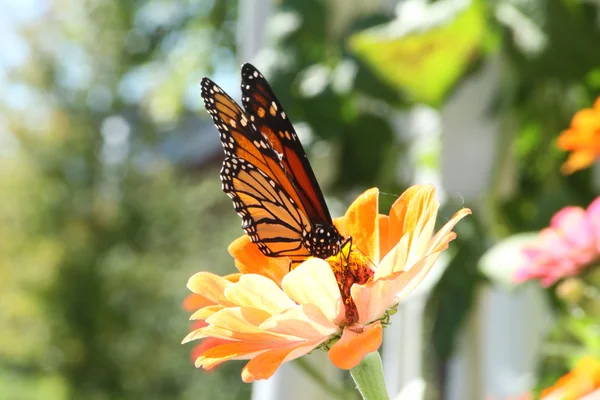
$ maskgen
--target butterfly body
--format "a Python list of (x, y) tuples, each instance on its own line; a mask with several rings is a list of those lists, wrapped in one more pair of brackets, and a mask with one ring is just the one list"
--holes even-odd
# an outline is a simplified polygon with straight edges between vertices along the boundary
[(273, 257), (289, 257), (295, 262), (311, 256), (326, 258), (338, 253), (345, 239), (334, 226), (323, 196), (303, 148), (293, 127), (264, 77), (250, 63), (242, 66), (242, 101), (245, 111), (210, 79), (204, 78), (201, 83), (202, 93), (206, 108), (220, 133), (221, 140), (226, 157), (221, 170), (222, 189), (232, 200), (236, 211), (242, 219), (242, 226), (252, 242), (256, 243), (262, 254)]
[(314, 229), (310, 231), (302, 231), (302, 241), (303, 245), (310, 253), (313, 256), (324, 259), (335, 254), (339, 253), (341, 246), (344, 242), (344, 238), (339, 233), (337, 229), (334, 225), (327, 225), (315, 224)]

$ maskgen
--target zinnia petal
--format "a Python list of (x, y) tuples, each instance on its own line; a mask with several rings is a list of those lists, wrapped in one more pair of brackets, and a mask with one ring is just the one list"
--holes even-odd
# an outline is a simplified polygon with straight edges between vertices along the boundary
[[(593, 232), (600, 232), (600, 197), (595, 199), (586, 210), (587, 216)], [(594, 236), (596, 242), (595, 246), (596, 251), (600, 254), (600, 233)]]
[[(224, 344), (231, 343), (231, 341), (223, 339), (211, 338), (207, 338), (202, 341), (202, 343), (194, 347), (191, 354), (192, 363), (196, 364), (196, 361), (207, 351), (213, 348)], [(212, 368), (204, 368), (208, 370)]]
[[(600, 388), (600, 361), (590, 356), (585, 356), (577, 363), (573, 370), (560, 378), (553, 386), (542, 391), (541, 396), (542, 399), (569, 399), (567, 400), (583, 399), (583, 396), (590, 394)], [(596, 398), (591, 396), (590, 400)]]
[(242, 380), (247, 383), (253, 382), (254, 380), (267, 379), (271, 377), (283, 362), (292, 360), (304, 355), (313, 350), (316, 344), (312, 343), (305, 343), (297, 345), (265, 352), (257, 356), (249, 362), (244, 368), (242, 372)]
[(584, 169), (592, 165), (595, 161), (598, 156), (597, 154), (591, 151), (582, 150), (580, 151), (575, 151), (570, 154), (567, 160), (561, 167), (561, 173), (568, 175), (580, 170)]
[(375, 273), (375, 280), (383, 278), (400, 271), (404, 270), (406, 266), (407, 257), (409, 250), (410, 235), (406, 233), (400, 240), (386, 255), (380, 263)]
[(366, 326), (353, 326), (345, 327), (341, 339), (332, 346), (329, 352), (329, 358), (333, 364), (342, 369), (351, 369), (358, 365), (364, 356), (369, 353), (375, 351), (381, 346), (382, 340), (382, 327), (380, 321), (374, 323)]
[(409, 234), (408, 253), (406, 257), (408, 265), (412, 264), (418, 260), (425, 251), (431, 239), (435, 225), (439, 204), (435, 197), (435, 187), (432, 185), (415, 185), (404, 192), (396, 201), (392, 206), (390, 213), (390, 239), (395, 243), (399, 241), (404, 235)]
[(266, 342), (230, 341), (220, 345), (216, 346), (209, 349), (196, 359), (195, 363), (196, 367), (202, 367), (206, 369), (211, 369), (224, 362), (230, 360), (240, 360), (253, 358), (260, 354), (273, 348), (273, 344)]
[(330, 321), (339, 321), (343, 316), (343, 310), (340, 292), (334, 275), (329, 265), (324, 260), (313, 258), (306, 261), (289, 273), (283, 280), (282, 285), (283, 289), (287, 295), (299, 304), (313, 304), (317, 306)]
[(227, 306), (234, 306), (235, 304), (230, 302), (224, 295), (224, 290), (233, 284), (231, 281), (212, 273), (208, 272), (199, 272), (192, 276), (188, 281), (187, 287), (193, 292), (200, 295), (216, 304), (219, 304)]
[(354, 285), (352, 288), (352, 298), (354, 299), (360, 317), (359, 322), (365, 323), (383, 315), (386, 309), (396, 304), (413, 290), (424, 278), (434, 264), (442, 250), (426, 256), (422, 259), (410, 269), (406, 271), (400, 271), (384, 278), (373, 281), (363, 285)]
[(225, 297), (232, 302), (240, 306), (255, 308), (268, 312), (272, 315), (279, 313), (288, 308), (295, 306), (295, 302), (290, 299), (277, 285), (273, 280), (257, 274), (249, 274), (241, 277), (239, 282), (229, 287), (225, 291)]
[(292, 350), (288, 348), (272, 350), (259, 355), (249, 362), (244, 368), (242, 372), (242, 380), (246, 383), (250, 383), (256, 380), (267, 379), (271, 377), (283, 362), (287, 356)]
[(283, 278), (289, 271), (290, 260), (286, 257), (268, 257), (263, 254), (254, 243), (252, 243), (247, 235), (244, 235), (232, 242), (228, 249), (229, 253), (234, 257), (236, 266), (241, 273), (248, 274), (252, 273), (265, 276), (280, 284)]
[(571, 123), (571, 127), (575, 130), (582, 131), (590, 131), (592, 132), (600, 129), (600, 115), (596, 109), (582, 109), (575, 114), (573, 118)]
[(539, 279), (542, 286), (547, 287), (553, 284), (562, 278), (579, 274), (581, 270), (594, 264), (594, 261), (600, 259), (600, 236), (597, 231), (600, 224), (600, 196), (585, 210), (578, 207), (569, 206), (562, 209), (553, 216), (550, 226), (541, 230), (535, 242), (527, 245), (522, 251), (522, 263), (514, 273), (513, 278), (516, 282), (520, 282), (532, 279)]
[(346, 217), (344, 229), (346, 236), (352, 236), (353, 245), (376, 264), (379, 260), (379, 235), (378, 212), (378, 198), (379, 192), (377, 188), (373, 188), (366, 191), (357, 198), (351, 205), (345, 215)]
[(570, 174), (576, 171), (586, 168), (595, 162), (600, 156), (600, 142), (599, 138), (600, 128), (600, 109), (598, 105), (600, 102), (600, 96), (596, 101), (593, 108), (580, 110), (574, 116), (571, 122), (570, 128), (561, 132), (557, 142), (557, 146), (564, 150), (572, 152), (561, 168), (562, 174)]
[(455, 225), (463, 218), (472, 213), (470, 209), (464, 208), (454, 214), (450, 219), (436, 234), (431, 241), (431, 243), (429, 251), (436, 251), (435, 249), (444, 243), (448, 243), (454, 239), (456, 235), (451, 232)]
[(198, 310), (190, 316), (190, 320), (205, 320), (212, 315), (217, 312), (225, 308), (221, 305), (213, 305), (211, 306), (207, 306), (202, 308)]
[(345, 216), (341, 216), (333, 219), (333, 223), (337, 230), (342, 233), (345, 234), (345, 228), (346, 218)]
[(260, 326), (261, 329), (271, 332), (279, 333), (300, 338), (319, 339), (324, 339), (337, 332), (339, 328), (325, 317), (319, 308), (312, 304), (306, 304), (297, 306), (289, 309), (264, 321)]
[(214, 305), (214, 302), (196, 293), (192, 293), (186, 297), (183, 303), (183, 306), (186, 311), (194, 311), (199, 309), (210, 305)]
[(272, 316), (261, 310), (249, 308), (231, 307), (218, 311), (205, 320), (210, 325), (193, 331), (187, 335), (183, 342), (184, 343), (194, 340), (211, 336), (224, 339), (239, 340), (258, 340), (265, 337), (268, 338), (282, 336), (262, 331), (257, 327), (263, 322)]
[(381, 261), (388, 253), (394, 245), (390, 241), (390, 221), (389, 216), (380, 214), (378, 217), (379, 233), (379, 258), (377, 262)]
[(369, 323), (383, 315), (388, 308), (394, 305), (394, 300), (396, 296), (399, 285), (394, 285), (400, 275), (406, 272), (400, 271), (380, 279), (375, 280), (362, 285), (353, 285), (351, 293), (356, 305), (359, 317), (358, 323), (365, 324)]
[(395, 280), (394, 285), (397, 293), (395, 302), (397, 303), (413, 291), (422, 281), (438, 259), (441, 252), (447, 248), (448, 242), (438, 245), (437, 251), (433, 252), (421, 260), (411, 268), (404, 273), (399, 275)]

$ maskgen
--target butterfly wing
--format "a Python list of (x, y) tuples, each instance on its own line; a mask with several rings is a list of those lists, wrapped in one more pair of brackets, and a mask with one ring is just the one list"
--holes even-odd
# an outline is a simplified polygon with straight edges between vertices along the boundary
[(245, 160), (237, 157), (229, 157), (224, 160), (221, 176), (224, 191), (232, 198), (236, 212), (242, 217), (242, 226), (252, 241), (256, 243), (263, 254), (270, 256), (307, 257), (311, 253), (302, 246), (302, 231), (309, 222), (304, 214), (294, 206), (294, 202), (285, 192), (279, 184), (275, 182), (264, 172)]
[(242, 67), (242, 103), (256, 129), (267, 139), (273, 149), (280, 155), (281, 163), (290, 177), (310, 220), (321, 225), (332, 226), (332, 220), (323, 195), (317, 181), (304, 150), (293, 127), (286, 114), (263, 75), (251, 64), (246, 63)]
[(312, 225), (298, 193), (280, 161), (280, 157), (257, 129), (238, 104), (217, 85), (208, 78), (204, 78), (201, 83), (201, 92), (206, 108), (219, 132), (226, 157), (221, 170), (221, 178), (224, 192), (233, 200), (236, 211), (242, 218), (242, 227), (264, 255), (273, 256), (306, 257), (312, 254), (303, 244), (303, 232), (311, 230)]

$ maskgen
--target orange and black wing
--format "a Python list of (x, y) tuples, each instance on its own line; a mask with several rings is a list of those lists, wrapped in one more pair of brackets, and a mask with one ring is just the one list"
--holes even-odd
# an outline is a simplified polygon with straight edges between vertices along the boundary
[(242, 67), (242, 103), (251, 121), (259, 132), (268, 140), (272, 148), (279, 154), (281, 163), (289, 176), (306, 211), (308, 217), (313, 223), (328, 226), (332, 226), (332, 220), (323, 195), (317, 181), (304, 150), (293, 127), (286, 114), (263, 75), (251, 64), (246, 63)]
[(283, 256), (294, 258), (310, 256), (310, 252), (304, 248), (302, 243), (303, 231), (309, 223), (305, 216), (295, 205), (293, 200), (285, 193), (280, 185), (274, 181), (264, 172), (245, 160), (237, 157), (229, 157), (224, 160), (221, 176), (224, 191), (228, 194), (233, 201), (235, 209), (242, 219), (242, 227), (251, 239), (265, 255), (274, 257)]
[(310, 252), (303, 244), (303, 233), (312, 229), (312, 225), (299, 195), (280, 161), (280, 157), (236, 102), (229, 97), (222, 89), (208, 78), (203, 78), (201, 85), (202, 95), (206, 108), (219, 132), (226, 157), (221, 170), (221, 178), (224, 192), (233, 200), (235, 209), (242, 219), (242, 226), (252, 241), (256, 243), (263, 254), (270, 256), (288, 256), (294, 258), (310, 256)]

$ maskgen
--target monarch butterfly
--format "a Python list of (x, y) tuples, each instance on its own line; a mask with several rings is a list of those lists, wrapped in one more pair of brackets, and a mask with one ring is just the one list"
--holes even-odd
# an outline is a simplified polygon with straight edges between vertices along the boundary
[(201, 93), (206, 108), (219, 132), (225, 155), (221, 171), (222, 190), (232, 199), (236, 211), (242, 219), (242, 227), (264, 255), (272, 257), (290, 257), (294, 263), (311, 256), (326, 258), (338, 253), (346, 240), (334, 226), (324, 198), (304, 150), (292, 125), (263, 75), (252, 64), (243, 64), (241, 74), (242, 101), (245, 111), (210, 79), (204, 77), (201, 83)]

